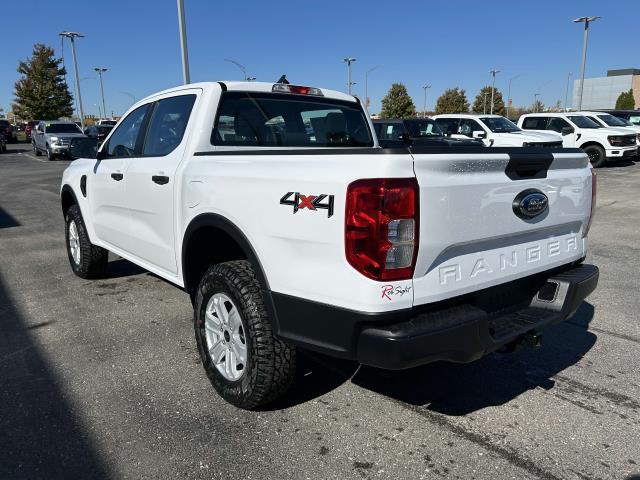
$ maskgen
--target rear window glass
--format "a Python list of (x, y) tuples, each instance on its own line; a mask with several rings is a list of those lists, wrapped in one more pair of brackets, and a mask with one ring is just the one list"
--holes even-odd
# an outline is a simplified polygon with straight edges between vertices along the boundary
[(47, 134), (48, 133), (82, 133), (79, 127), (73, 123), (69, 123), (59, 124), (53, 123), (51, 124), (45, 124)]
[(372, 146), (373, 142), (367, 121), (361, 108), (356, 103), (309, 96), (263, 93), (235, 92), (227, 92), (223, 95), (210, 141), (215, 145), (241, 146), (329, 147), (362, 146)]

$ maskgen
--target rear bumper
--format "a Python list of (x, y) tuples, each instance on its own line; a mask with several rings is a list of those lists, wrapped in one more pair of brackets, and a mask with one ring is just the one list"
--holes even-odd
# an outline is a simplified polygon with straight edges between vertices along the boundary
[(573, 315), (583, 300), (595, 289), (598, 279), (598, 268), (590, 265), (583, 265), (549, 278), (549, 293), (555, 288), (553, 300), (541, 300), (536, 296), (528, 306), (503, 314), (491, 315), (479, 307), (464, 304), (416, 316), (408, 321), (385, 327), (369, 327), (362, 330), (359, 338), (357, 350), (359, 363), (390, 369), (402, 369), (438, 360), (447, 360), (457, 362), (471, 362), (505, 345), (519, 340), (529, 333), (538, 333), (547, 326), (564, 320)]
[[(273, 293), (272, 314), (276, 319), (275, 331), (280, 337), (300, 346), (339, 357), (356, 360), (360, 363), (386, 369), (403, 369), (439, 360), (458, 362), (471, 362), (505, 345), (523, 340), (529, 334), (538, 333), (546, 327), (571, 317), (583, 301), (596, 287), (599, 275), (597, 267), (590, 265), (578, 265), (562, 271), (548, 272), (533, 278), (514, 282), (439, 304), (428, 309), (413, 309), (377, 314), (354, 312)], [(504, 306), (504, 297), (511, 298), (515, 289), (529, 289), (523, 303), (521, 295), (517, 305)], [(499, 310), (492, 310), (489, 306), (493, 302), (485, 300), (491, 297), (503, 297)]]

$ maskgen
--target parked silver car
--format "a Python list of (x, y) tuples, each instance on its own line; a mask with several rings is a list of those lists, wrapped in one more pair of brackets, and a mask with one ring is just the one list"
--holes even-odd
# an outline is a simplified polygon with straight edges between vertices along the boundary
[(86, 137), (78, 126), (74, 122), (66, 121), (41, 121), (32, 133), (32, 144), (35, 155), (38, 156), (45, 152), (49, 161), (61, 156), (69, 157), (69, 148), (72, 138), (77, 137)]

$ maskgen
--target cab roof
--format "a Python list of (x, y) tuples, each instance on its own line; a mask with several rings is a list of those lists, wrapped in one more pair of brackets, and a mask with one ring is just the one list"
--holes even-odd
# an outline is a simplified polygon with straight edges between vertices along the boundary
[[(199, 88), (206, 91), (208, 90), (224, 88), (228, 91), (263, 92), (271, 93), (274, 85), (278, 82), (219, 81), (213, 81), (209, 82), (202, 82), (183, 85), (157, 92), (135, 103), (138, 104), (143, 103), (148, 99), (161, 95), (176, 92), (187, 89), (195, 88)], [(358, 102), (358, 99), (353, 96), (337, 91), (321, 88), (318, 89), (323, 93), (323, 98), (328, 98), (338, 100), (354, 102)], [(297, 83), (291, 83), (291, 85), (302, 85)]]

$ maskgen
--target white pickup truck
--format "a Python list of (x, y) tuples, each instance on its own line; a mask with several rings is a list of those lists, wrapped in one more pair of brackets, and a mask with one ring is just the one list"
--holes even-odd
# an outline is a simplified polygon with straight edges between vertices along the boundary
[(443, 132), (453, 138), (462, 139), (481, 139), (487, 147), (545, 147), (558, 148), (562, 147), (562, 138), (554, 132), (534, 132), (524, 131), (508, 119), (500, 115), (460, 114), (443, 114), (432, 117)]
[(615, 160), (637, 156), (637, 135), (628, 129), (604, 127), (595, 120), (592, 120), (582, 113), (571, 112), (565, 113), (551, 112), (524, 114), (518, 119), (518, 125), (527, 132), (536, 131), (536, 132), (553, 131), (562, 135), (563, 146), (568, 148), (578, 147), (584, 150), (594, 167), (601, 167), (609, 160)]
[(297, 347), (388, 369), (402, 369), (438, 360), (469, 362), (497, 349), (539, 344), (542, 329), (570, 317), (598, 282), (598, 268), (583, 263), (595, 199), (595, 180), (586, 155), (578, 149), (443, 147), (380, 148), (368, 115), (358, 99), (339, 92), (304, 86), (250, 82), (212, 82), (187, 85), (162, 92), (140, 101), (127, 112), (96, 153), (82, 155), (65, 170), (60, 191), (71, 270), (84, 279), (106, 275), (109, 250), (187, 290), (193, 300), (196, 341), (206, 373), (216, 390), (229, 402), (243, 408), (255, 408), (282, 395), (294, 377)]

